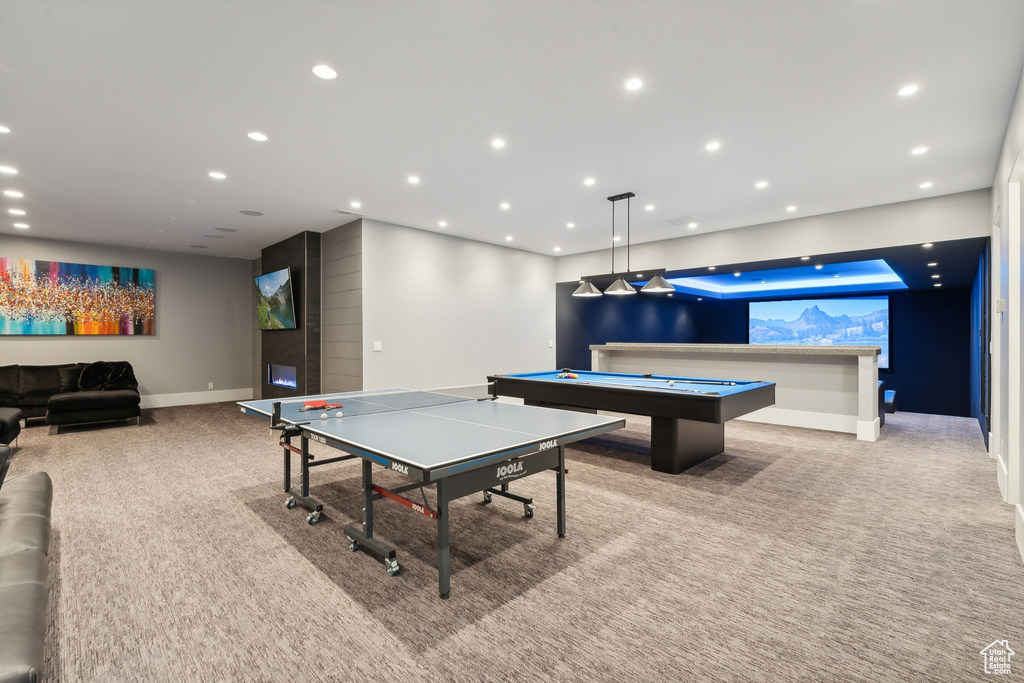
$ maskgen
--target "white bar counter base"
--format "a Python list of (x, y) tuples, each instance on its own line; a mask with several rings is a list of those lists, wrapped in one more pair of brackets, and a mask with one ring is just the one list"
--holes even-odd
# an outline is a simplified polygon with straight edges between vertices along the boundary
[(759, 410), (736, 419), (856, 434), (857, 440), (876, 441), (880, 432), (878, 378), (878, 359), (881, 347), (863, 346), (789, 346), (785, 345), (608, 343), (601, 345), (591, 345), (593, 371), (659, 374), (726, 379), (771, 381), (776, 383), (776, 404)]

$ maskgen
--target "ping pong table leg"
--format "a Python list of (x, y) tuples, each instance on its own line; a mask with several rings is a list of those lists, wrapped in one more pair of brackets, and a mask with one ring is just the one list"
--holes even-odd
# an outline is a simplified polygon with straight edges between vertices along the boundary
[(565, 465), (565, 447), (561, 445), (558, 448), (558, 465), (556, 477), (557, 520), (557, 529), (559, 538), (564, 538), (566, 533), (566, 506)]
[(439, 590), (441, 599), (448, 599), (450, 594), (450, 559), (449, 536), (449, 517), (448, 484), (447, 479), (440, 479), (437, 483), (437, 534), (438, 556)]

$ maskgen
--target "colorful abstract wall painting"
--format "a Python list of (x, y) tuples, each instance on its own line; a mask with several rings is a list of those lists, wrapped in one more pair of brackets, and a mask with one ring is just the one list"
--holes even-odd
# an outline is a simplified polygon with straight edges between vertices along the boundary
[(155, 282), (153, 269), (144, 269), (15, 259), (0, 257), (0, 335), (155, 335)]

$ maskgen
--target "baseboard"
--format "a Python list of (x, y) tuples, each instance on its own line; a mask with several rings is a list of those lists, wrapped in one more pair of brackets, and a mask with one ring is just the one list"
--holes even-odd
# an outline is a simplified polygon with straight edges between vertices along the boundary
[(1024, 561), (1024, 506), (1018, 503), (1015, 507), (1015, 532), (1016, 542), (1023, 561)]
[(1008, 479), (1008, 470), (1005, 462), (1002, 456), (997, 454), (996, 458), (997, 466), (997, 481), (1003, 502), (1009, 502)]
[(820, 430), (858, 434), (858, 421), (856, 416), (814, 412), (772, 407), (766, 407), (737, 418), (738, 420), (807, 428)]
[(250, 387), (243, 389), (213, 390), (195, 392), (141, 396), (141, 408), (146, 409), (186, 405), (190, 405), (234, 401), (249, 400), (253, 398), (253, 391)]

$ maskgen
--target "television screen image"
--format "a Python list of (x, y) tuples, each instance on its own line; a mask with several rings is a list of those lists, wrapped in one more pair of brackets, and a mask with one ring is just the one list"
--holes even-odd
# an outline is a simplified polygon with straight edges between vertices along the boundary
[(259, 329), (263, 330), (286, 329), (296, 329), (290, 273), (290, 269), (286, 268), (256, 277), (255, 282), (257, 293), (257, 309)]
[(860, 345), (881, 347), (879, 369), (889, 369), (889, 300), (887, 296), (800, 300), (750, 302), (748, 320), (748, 340), (750, 344), (797, 345)]

